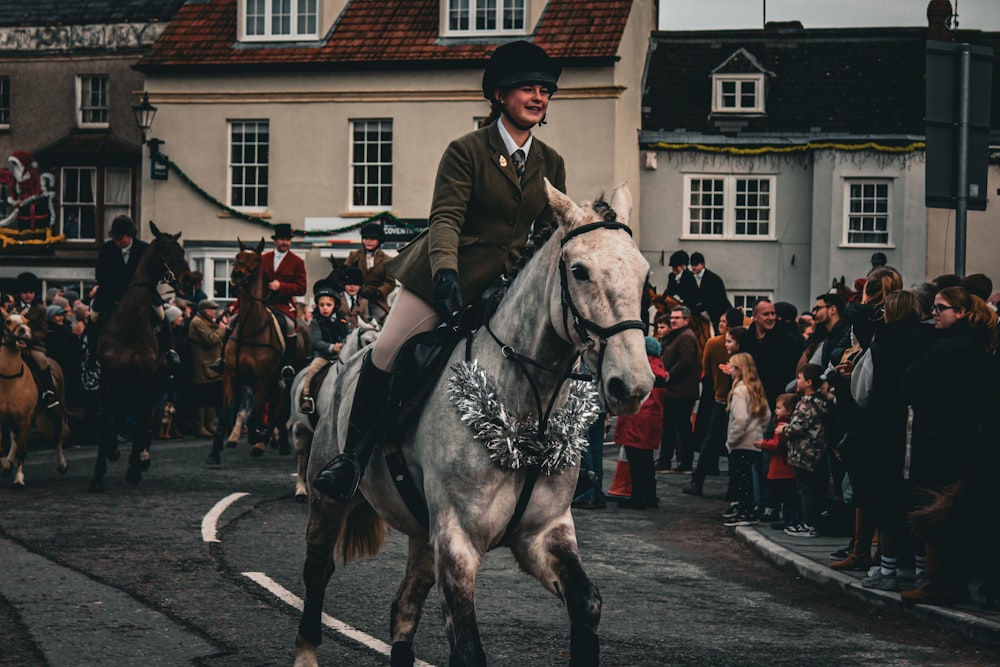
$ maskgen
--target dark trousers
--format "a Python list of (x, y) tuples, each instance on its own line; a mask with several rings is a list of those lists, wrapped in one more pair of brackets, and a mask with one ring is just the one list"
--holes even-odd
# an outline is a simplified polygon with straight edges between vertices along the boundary
[(588, 429), (588, 448), (582, 452), (581, 458), (583, 467), (594, 472), (597, 476), (594, 487), (579, 496), (577, 500), (602, 500), (605, 496), (603, 492), (603, 457), (605, 426), (607, 413), (601, 412), (597, 419)]
[(702, 486), (707, 475), (717, 473), (719, 456), (723, 453), (727, 437), (728, 423), (728, 416), (725, 403), (720, 403), (713, 400), (705, 437), (701, 444), (698, 462), (693, 472), (692, 479), (692, 485), (698, 487)]
[(663, 416), (663, 428), (661, 436), (661, 444), (657, 467), (662, 468), (670, 468), (670, 462), (676, 450), (678, 467), (691, 469), (693, 460), (694, 449), (691, 417), (696, 398), (668, 398), (664, 401)]
[(730, 452), (729, 461), (730, 479), (734, 482), (735, 501), (739, 502), (739, 510), (741, 514), (752, 514), (755, 507), (753, 472), (754, 464), (760, 460), (760, 452), (738, 449)]
[(828, 472), (823, 466), (819, 466), (815, 471), (809, 471), (795, 467), (795, 480), (801, 507), (801, 519), (805, 524), (816, 528), (825, 498), (828, 476)]
[(784, 479), (767, 479), (766, 483), (769, 493), (768, 495), (772, 504), (768, 506), (781, 511), (782, 520), (790, 524), (798, 523), (800, 514), (800, 500), (797, 489), (795, 479), (786, 478)]
[(656, 500), (655, 485), (656, 487), (655, 471), (653, 460), (653, 450), (624, 446), (625, 452), (629, 464), (632, 483), (632, 492), (631, 499), (653, 504)]

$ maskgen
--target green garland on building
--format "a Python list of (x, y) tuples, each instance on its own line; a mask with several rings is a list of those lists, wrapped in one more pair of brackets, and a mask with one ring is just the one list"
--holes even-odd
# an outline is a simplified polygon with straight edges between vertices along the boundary
[[(272, 229), (274, 225), (262, 217), (249, 214), (238, 210), (218, 200), (191, 179), (176, 163), (162, 152), (156, 157), (165, 164), (185, 183), (204, 199), (218, 208), (237, 218)], [(307, 237), (312, 236), (328, 236), (356, 230), (371, 222), (390, 223), (418, 233), (420, 229), (406, 223), (387, 211), (383, 211), (359, 222), (335, 229), (321, 230), (309, 230), (293, 229), (294, 234)]]

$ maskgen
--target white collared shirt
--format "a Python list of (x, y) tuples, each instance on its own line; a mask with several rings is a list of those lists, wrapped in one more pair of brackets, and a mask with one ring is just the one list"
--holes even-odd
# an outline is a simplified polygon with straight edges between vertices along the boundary
[(523, 151), (525, 155), (525, 163), (530, 152), (530, 149), (533, 138), (530, 133), (523, 146), (519, 146), (511, 136), (504, 124), (501, 118), (497, 122), (500, 135), (503, 140), (509, 156), (512, 156), (514, 152), (519, 149)]
[(277, 270), (283, 258), (287, 255), (287, 251), (285, 252), (280, 252), (276, 250), (274, 251), (273, 266), (274, 270)]
[(130, 255), (133, 245), (134, 241), (129, 243), (129, 245), (121, 249), (122, 251), (122, 255), (124, 263), (127, 264), (129, 260)]
[(702, 281), (705, 272), (705, 268), (703, 268), (700, 272), (696, 273), (694, 273), (694, 276), (699, 287)]

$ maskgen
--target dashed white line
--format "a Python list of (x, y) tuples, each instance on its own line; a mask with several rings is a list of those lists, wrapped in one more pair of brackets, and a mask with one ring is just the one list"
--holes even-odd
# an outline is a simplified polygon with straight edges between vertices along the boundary
[(217, 538), (217, 523), (219, 518), (228, 507), (237, 500), (250, 494), (243, 492), (238, 492), (229, 495), (216, 503), (213, 507), (203, 518), (201, 526), (202, 538), (204, 542), (220, 542)]
[[(365, 633), (324, 613), (322, 613), (322, 623), (327, 627), (369, 648), (386, 656), (391, 656), (391, 648), (388, 644)], [(297, 610), (302, 611), (304, 604), (303, 600), (286, 589), (262, 572), (243, 572), (242, 574), (273, 594), (284, 602)], [(417, 659), (414, 664), (419, 667), (434, 667), (433, 665), (424, 661)]]

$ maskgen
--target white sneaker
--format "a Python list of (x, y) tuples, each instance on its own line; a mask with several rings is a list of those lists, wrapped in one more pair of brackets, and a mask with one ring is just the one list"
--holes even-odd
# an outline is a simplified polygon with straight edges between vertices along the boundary
[(784, 533), (790, 536), (797, 537), (801, 537), (814, 538), (818, 536), (816, 529), (804, 523), (797, 524), (799, 525), (789, 527), (784, 529)]

